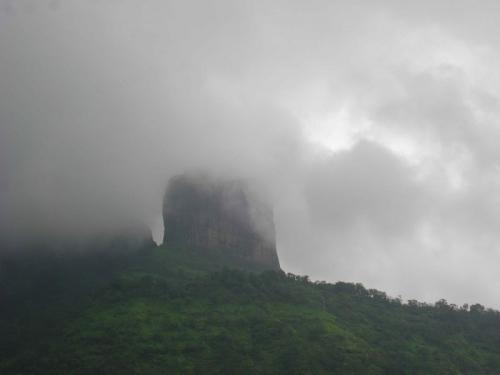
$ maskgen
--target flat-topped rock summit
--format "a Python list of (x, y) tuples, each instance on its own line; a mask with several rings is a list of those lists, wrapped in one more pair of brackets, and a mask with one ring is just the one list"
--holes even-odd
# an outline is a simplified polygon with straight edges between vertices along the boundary
[(275, 241), (275, 232), (272, 209), (254, 194), (250, 192), (248, 185), (242, 181), (217, 179), (202, 175), (180, 175), (171, 179), (164, 198), (163, 213), (165, 227), (164, 242), (173, 247), (178, 248), (196, 249), (234, 258), (265, 268), (280, 270)]

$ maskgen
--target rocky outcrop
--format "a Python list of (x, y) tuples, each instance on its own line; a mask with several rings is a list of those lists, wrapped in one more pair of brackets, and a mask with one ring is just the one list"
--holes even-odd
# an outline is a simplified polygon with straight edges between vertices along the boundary
[(165, 228), (164, 242), (172, 247), (179, 248), (198, 249), (231, 257), (235, 257), (243, 261), (271, 269), (280, 269), (275, 242), (275, 235), (272, 209), (248, 190), (247, 185), (240, 181), (219, 180), (199, 175), (181, 175), (171, 179), (164, 200), (163, 213)]

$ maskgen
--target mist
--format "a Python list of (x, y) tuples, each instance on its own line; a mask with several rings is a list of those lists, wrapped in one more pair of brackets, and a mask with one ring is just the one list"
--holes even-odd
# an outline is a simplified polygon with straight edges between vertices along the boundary
[(429, 301), (445, 298), (457, 304), (479, 302), (499, 309), (497, 294), (500, 282), (495, 268), (500, 258), (499, 146), (500, 88), (497, 16), (500, 8), (495, 2), (452, 2), (338, 1), (142, 1), (129, 0), (1, 1), (0, 8), (0, 234), (10, 238), (35, 238), (39, 236), (87, 236), (138, 221), (148, 224), (161, 239), (161, 202), (168, 178), (185, 171), (201, 170), (216, 176), (251, 180), (273, 202), (280, 263), (285, 271), (309, 275), (314, 280), (361, 282), (402, 298)]

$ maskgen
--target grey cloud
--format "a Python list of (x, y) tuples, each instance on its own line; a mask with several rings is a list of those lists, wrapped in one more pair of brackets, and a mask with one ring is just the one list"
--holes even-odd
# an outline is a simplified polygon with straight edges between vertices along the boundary
[[(467, 1), (410, 2), (292, 1), (92, 1), (36, 2), (1, 1), (0, 32), (0, 224), (11, 233), (91, 233), (129, 218), (153, 222), (160, 216), (162, 192), (170, 175), (193, 169), (254, 180), (274, 201), (279, 251), (283, 268), (332, 281), (345, 278), (413, 298), (453, 298), (456, 303), (476, 301), (496, 305), (495, 263), (500, 219), (497, 214), (499, 81), (494, 73), (498, 64), (496, 4), (485, 0), (482, 7)], [(310, 142), (321, 137), (316, 120), (349, 138), (351, 145), (330, 151), (327, 140), (322, 144)], [(473, 277), (472, 266), (482, 268), (482, 277)]]
[(420, 216), (425, 213), (425, 186), (421, 187), (414, 177), (415, 173), (410, 166), (386, 149), (376, 144), (365, 141), (359, 143), (350, 150), (336, 153), (327, 159), (314, 165), (307, 177), (306, 188), (306, 197), (311, 213), (311, 218), (319, 225), (327, 225), (331, 231), (343, 231), (347, 228), (370, 225), (372, 230), (379, 231), (384, 235), (403, 235), (417, 224)]

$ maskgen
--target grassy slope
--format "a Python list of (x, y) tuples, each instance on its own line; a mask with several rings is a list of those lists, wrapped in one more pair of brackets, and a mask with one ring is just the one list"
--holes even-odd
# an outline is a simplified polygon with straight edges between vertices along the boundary
[[(312, 283), (306, 278), (274, 272), (252, 273), (230, 269), (243, 266), (223, 259), (204, 258), (199, 254), (161, 248), (121, 258), (119, 262), (105, 263), (108, 277), (104, 278), (83, 268), (67, 274), (62, 267), (56, 268), (56, 285), (66, 285), (44, 296), (34, 293), (17, 307), (13, 306), (0, 323), (0, 329), (5, 332), (0, 363), (1, 374), (320, 374), (500, 374), (500, 317), (493, 311), (463, 311), (441, 302), (438, 306), (416, 305), (409, 306), (388, 298), (381, 292), (365, 289), (361, 285)], [(88, 270), (95, 270), (95, 263), (91, 262)]]

